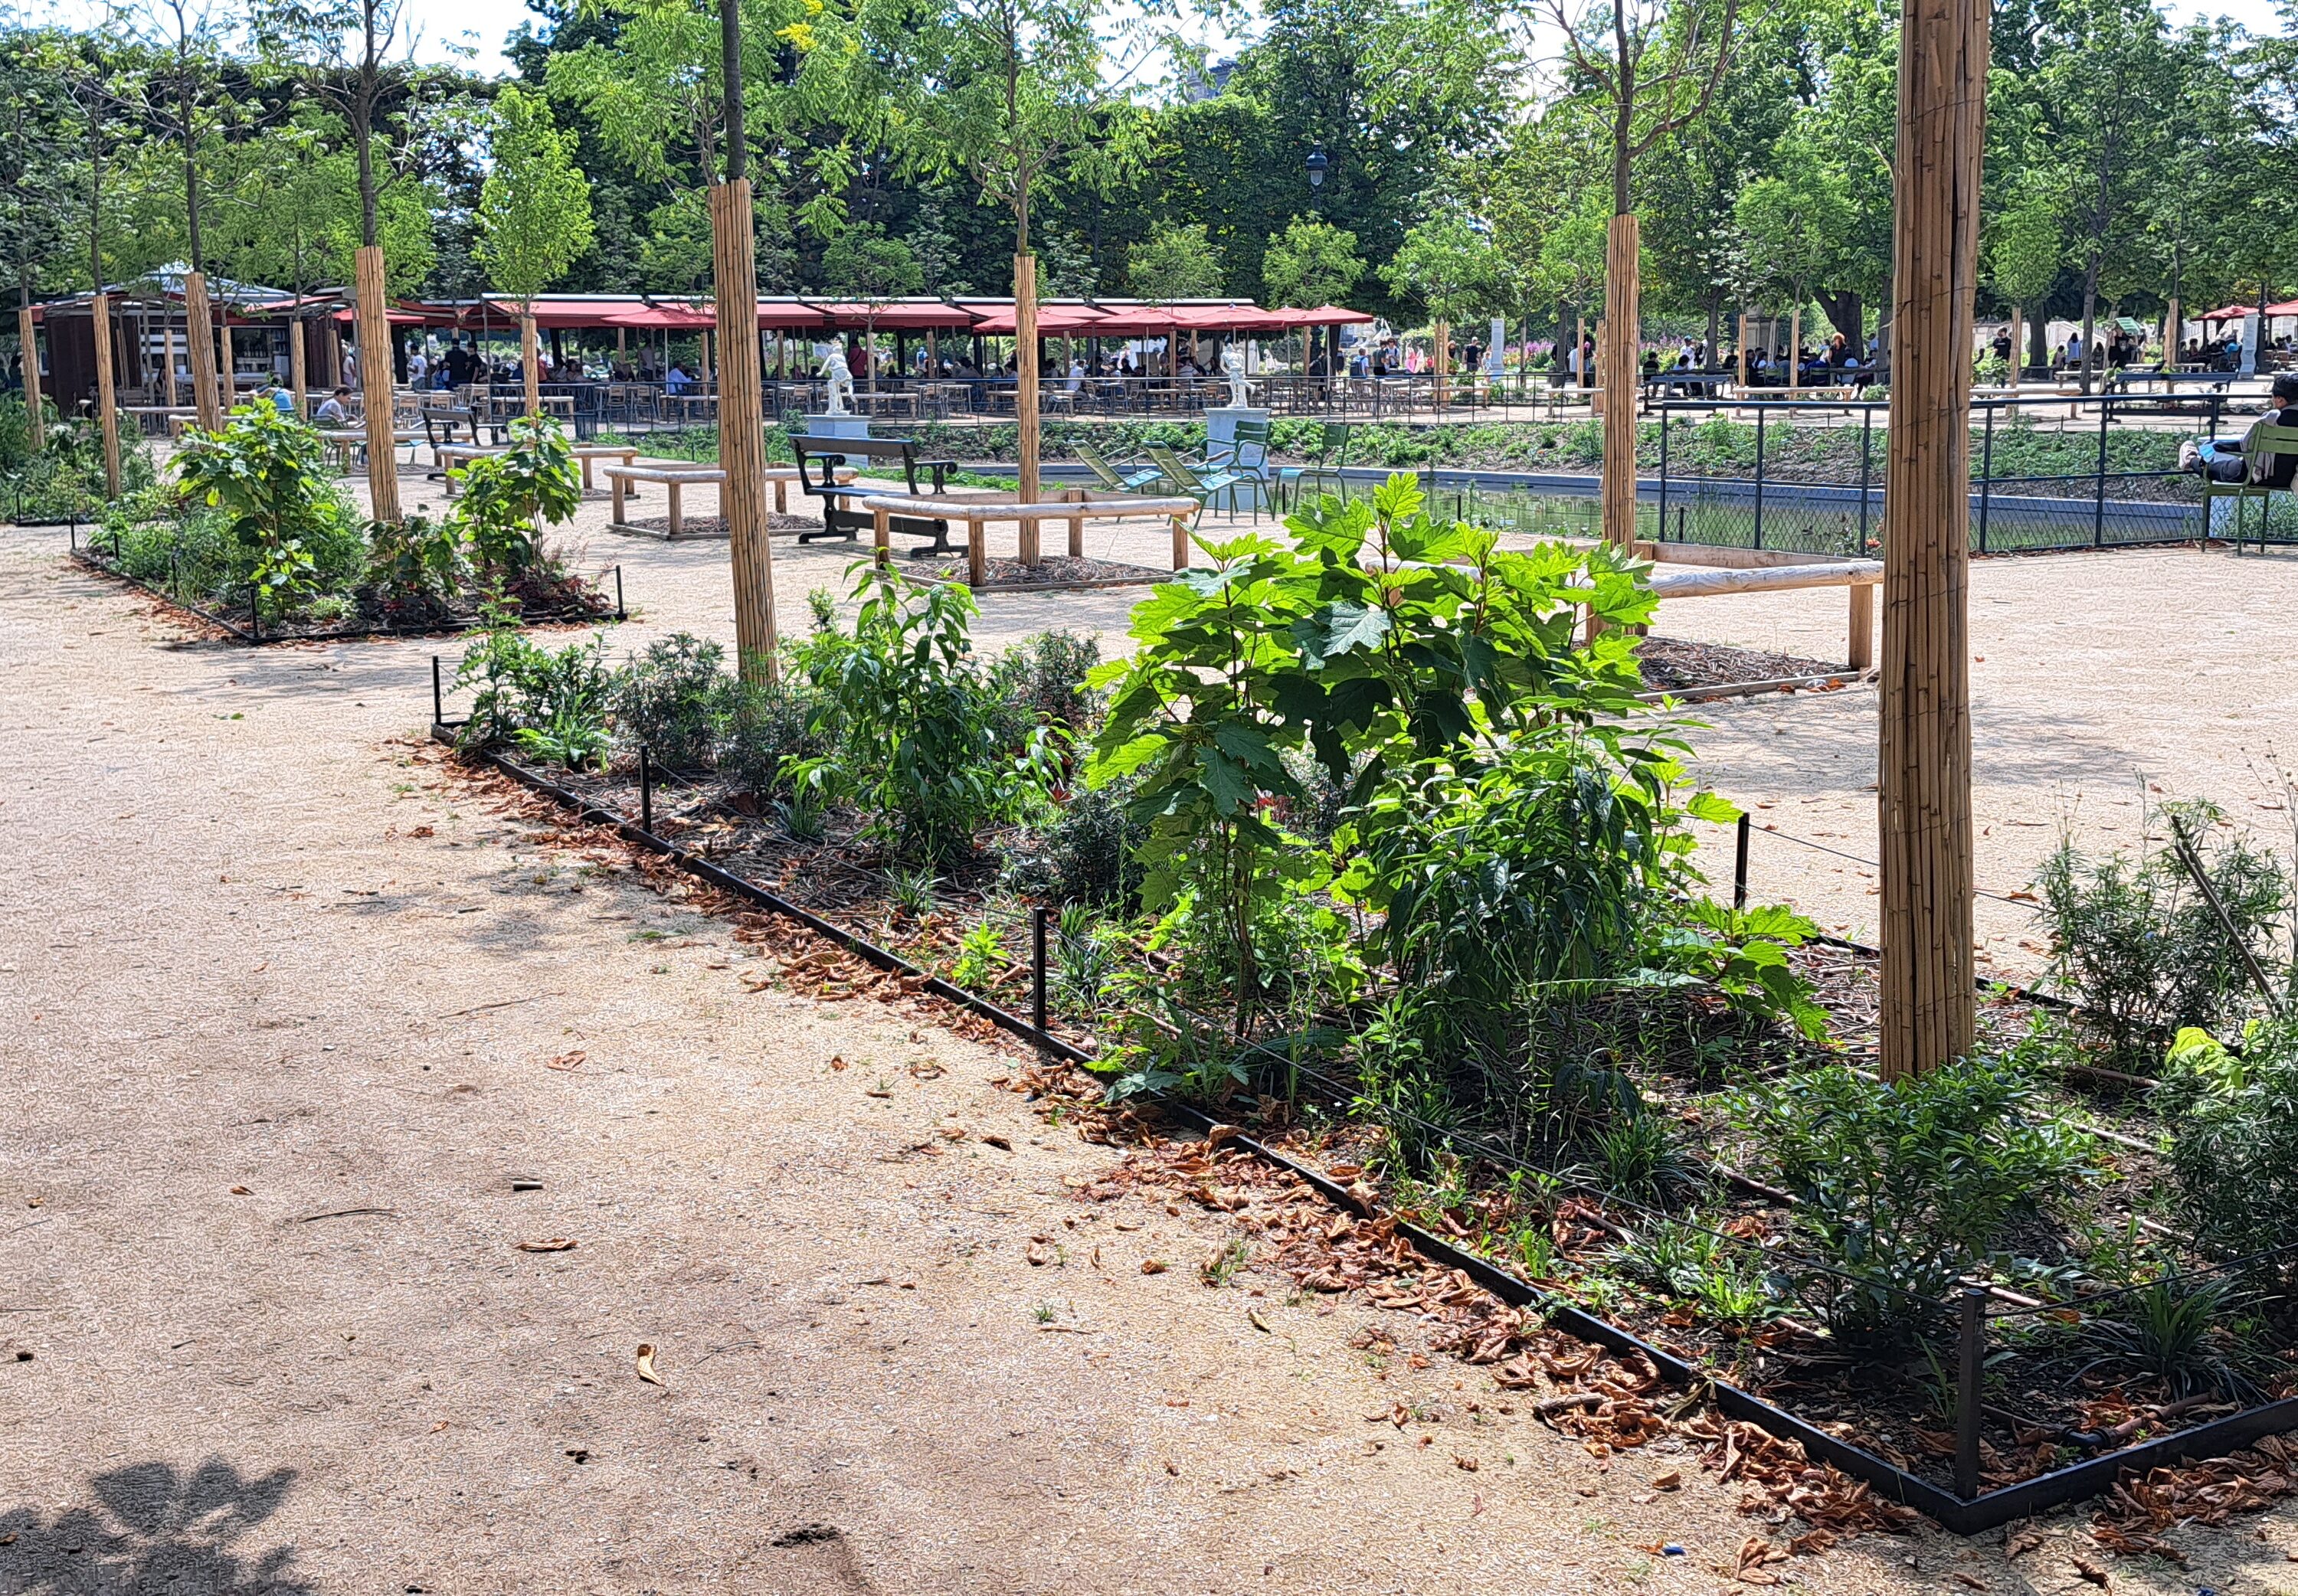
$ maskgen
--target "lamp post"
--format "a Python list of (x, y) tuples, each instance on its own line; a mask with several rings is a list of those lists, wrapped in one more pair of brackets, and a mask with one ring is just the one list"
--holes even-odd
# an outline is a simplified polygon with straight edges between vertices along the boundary
[[(1320, 148), (1313, 148), (1304, 162), (1311, 192), (1310, 204), (1313, 214), (1317, 208), (1317, 198), (1325, 181), (1330, 162)], [(1311, 327), (1308, 332), (1310, 364), (1314, 361), (1317, 332)], [(1332, 335), (1327, 333), (1325, 339), (1328, 361), (1332, 343)]]

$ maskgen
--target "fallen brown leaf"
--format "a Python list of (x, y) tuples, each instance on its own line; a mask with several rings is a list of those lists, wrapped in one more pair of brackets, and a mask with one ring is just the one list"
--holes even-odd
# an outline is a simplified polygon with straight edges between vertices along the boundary
[(1950, 1571), (1950, 1578), (1970, 1589), (1980, 1591), (1985, 1591), (1989, 1589), (1985, 1582), (1966, 1572), (1961, 1571)]
[(1169, 1266), (1164, 1261), (1152, 1258), (1143, 1261), (1140, 1266), (1140, 1272), (1145, 1275), (1153, 1275), (1164, 1272), (1168, 1269)]
[(2109, 1587), (2110, 1582), (2108, 1574), (2104, 1567), (2083, 1556), (2074, 1555), (2070, 1559), (2078, 1575), (2085, 1581), (2104, 1589)]
[(1681, 1471), (1672, 1469), (1649, 1479), (1648, 1484), (1656, 1490), (1666, 1492), (1680, 1489), (1682, 1483)]
[(574, 1248), (577, 1244), (574, 1239), (562, 1237), (552, 1237), (548, 1239), (521, 1241), (516, 1244), (517, 1250), (533, 1253), (543, 1253), (565, 1252)]
[(252, 1195), (250, 1188), (243, 1185), (235, 1185), (229, 1188), (231, 1195)]
[(1480, 1460), (1473, 1457), (1456, 1455), (1454, 1459), (1455, 1466), (1465, 1471), (1476, 1472), (1480, 1467)]
[(2018, 1531), (2007, 1539), (2005, 1544), (2005, 1559), (2013, 1559), (2041, 1546), (2046, 1538), (2041, 1532), (2030, 1528)]
[(979, 1138), (983, 1144), (1008, 1152), (1013, 1152), (1013, 1146), (1009, 1138), (1001, 1133), (986, 1133)]
[(1256, 1329), (1265, 1333), (1271, 1333), (1269, 1325), (1260, 1309), (1252, 1309), (1248, 1311), (1247, 1319)]
[(578, 1049), (558, 1055), (546, 1063), (546, 1067), (556, 1071), (569, 1071), (575, 1070), (584, 1062), (587, 1056), (586, 1050)]
[(639, 1377), (645, 1382), (666, 1388), (666, 1383), (657, 1372), (653, 1365), (656, 1348), (652, 1344), (643, 1343), (638, 1345), (636, 1352), (636, 1370)]

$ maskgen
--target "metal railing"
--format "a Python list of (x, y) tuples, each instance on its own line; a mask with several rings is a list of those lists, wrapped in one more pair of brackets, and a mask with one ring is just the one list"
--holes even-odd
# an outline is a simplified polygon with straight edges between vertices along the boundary
[[(2117, 394), (1975, 399), (1971, 428), (1971, 547), (1982, 553), (2142, 544), (2231, 535), (2233, 506), (2224, 500), (2206, 504), (2201, 478), (2176, 465), (2181, 441), (2239, 430), (2249, 418), (2230, 415), (2226, 393)], [(1649, 534), (1658, 539), (1827, 553), (1859, 553), (1878, 546), (1888, 492), (1888, 402), (1864, 401), (1679, 401), (1654, 404), (1657, 440), (1647, 435), (1642, 452)], [(2253, 515), (2270, 542), (2298, 542), (2298, 512), (2286, 503)]]

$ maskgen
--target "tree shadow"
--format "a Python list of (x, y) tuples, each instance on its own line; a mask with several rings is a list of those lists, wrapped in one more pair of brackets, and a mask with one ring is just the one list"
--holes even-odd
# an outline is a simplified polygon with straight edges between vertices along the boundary
[(229, 1461), (214, 1456), (186, 1470), (163, 1461), (139, 1463), (91, 1476), (87, 1484), (94, 1503), (59, 1509), (51, 1516), (29, 1504), (0, 1509), (0, 1592), (13, 1596), (111, 1596), (114, 1592), (197, 1592), (199, 1596), (304, 1596), (317, 1588), (292, 1573), (293, 1545), (249, 1546), (255, 1531), (277, 1513), (297, 1479), (296, 1470), (284, 1468), (260, 1476), (244, 1476)]

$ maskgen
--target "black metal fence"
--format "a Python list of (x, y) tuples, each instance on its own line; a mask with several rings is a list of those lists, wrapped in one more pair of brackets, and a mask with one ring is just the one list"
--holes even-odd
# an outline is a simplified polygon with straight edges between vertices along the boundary
[[(2252, 418), (2231, 410), (2227, 394), (2126, 394), (1975, 400), (1971, 429), (1971, 547), (1982, 553), (2142, 544), (2233, 535), (2235, 506), (2226, 499), (2206, 505), (2201, 478), (2177, 465), (2182, 441), (2239, 432)], [(1838, 554), (1861, 553), (1879, 546), (1887, 495), (1888, 402), (1862, 401), (1737, 402), (1683, 399), (1654, 406), (1657, 436), (1643, 444), (1639, 515), (1652, 539)], [(2247, 506), (2247, 536), (2298, 542), (2298, 514), (2282, 495), (2279, 503)]]

